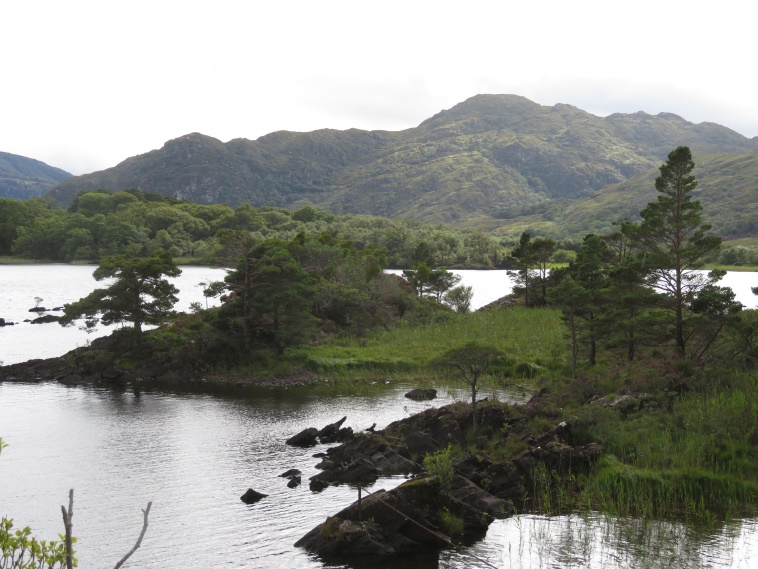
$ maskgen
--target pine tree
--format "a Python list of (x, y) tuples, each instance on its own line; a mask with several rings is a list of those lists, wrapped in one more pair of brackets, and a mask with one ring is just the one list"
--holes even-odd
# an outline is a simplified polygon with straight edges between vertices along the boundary
[(702, 221), (702, 207), (699, 201), (693, 199), (692, 193), (698, 183), (692, 173), (694, 165), (689, 148), (681, 146), (669, 153), (667, 162), (660, 167), (660, 175), (654, 183), (659, 194), (657, 201), (649, 203), (640, 213), (642, 220), (637, 233), (637, 246), (644, 255), (646, 269), (651, 269), (650, 284), (668, 297), (667, 307), (674, 315), (674, 331), (676, 347), (684, 354), (687, 340), (684, 327), (686, 306), (696, 297), (699, 290), (714, 283), (716, 277), (709, 279), (694, 271), (702, 266), (706, 255), (719, 248), (721, 241), (720, 237), (705, 235), (712, 227)]

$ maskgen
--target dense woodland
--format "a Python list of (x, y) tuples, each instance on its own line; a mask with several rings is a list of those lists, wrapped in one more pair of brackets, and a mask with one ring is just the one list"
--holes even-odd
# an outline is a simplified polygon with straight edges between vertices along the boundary
[[(104, 190), (82, 191), (68, 209), (62, 209), (48, 198), (39, 197), (21, 201), (0, 197), (0, 256), (55, 262), (97, 262), (101, 257), (111, 255), (148, 255), (157, 250), (166, 250), (183, 263), (216, 264), (225, 258), (223, 241), (217, 235), (226, 230), (247, 230), (257, 239), (276, 238), (289, 241), (301, 233), (309, 237), (320, 237), (323, 233), (342, 241), (349, 241), (358, 248), (370, 247), (386, 249), (388, 267), (409, 268), (422, 262), (432, 267), (492, 269), (514, 267), (510, 253), (518, 246), (518, 237), (498, 237), (486, 232), (443, 224), (431, 225), (408, 219), (394, 219), (365, 215), (336, 215), (307, 206), (294, 211), (273, 207), (255, 207), (244, 205), (233, 208), (223, 204), (201, 205), (136, 190), (111, 193)], [(748, 243), (727, 247), (706, 258), (708, 262), (732, 266), (758, 266), (758, 246)], [(547, 262), (566, 263), (573, 260), (582, 243), (579, 235), (553, 241)], [(539, 223), (537, 230), (526, 230), (533, 237), (540, 237)]]
[[(336, 216), (307, 206), (293, 212), (280, 208), (243, 205), (234, 209), (225, 205), (201, 205), (134, 190), (112, 193), (104, 191), (82, 192), (67, 210), (61, 209), (44, 197), (22, 201), (0, 198), (0, 255), (12, 255), (25, 258), (69, 262), (74, 261), (95, 262), (103, 256), (121, 254), (140, 256), (162, 249), (189, 262), (213, 264), (224, 258), (224, 244), (219, 235), (225, 231), (247, 231), (256, 241), (271, 238), (291, 240), (301, 233), (309, 237), (320, 237), (323, 233), (341, 241), (349, 241), (357, 248), (373, 247), (386, 249), (389, 266), (409, 267), (422, 261), (434, 266), (491, 268), (502, 265), (510, 242), (481, 232), (438, 225), (427, 225), (416, 221), (359, 215)], [(567, 247), (576, 246), (569, 240)]]

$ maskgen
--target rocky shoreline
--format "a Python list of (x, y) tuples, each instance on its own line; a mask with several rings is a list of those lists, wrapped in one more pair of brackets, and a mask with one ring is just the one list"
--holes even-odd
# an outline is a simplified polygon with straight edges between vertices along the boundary
[[(521, 507), (538, 481), (534, 474), (542, 465), (557, 476), (570, 476), (587, 471), (603, 450), (596, 444), (573, 446), (570, 425), (562, 423), (536, 439), (519, 432), (525, 419), (511, 415), (509, 405), (488, 401), (476, 407), (479, 430), (508, 429), (516, 437), (528, 442), (528, 449), (499, 462), (477, 452), (467, 442), (466, 431), (473, 421), (471, 405), (460, 403), (430, 409), (387, 426), (384, 430), (359, 434), (345, 433), (346, 441), (318, 456), (322, 461), (315, 466), (322, 471), (310, 478), (310, 489), (317, 493), (330, 485), (347, 484), (359, 487), (370, 485), (383, 476), (402, 474), (408, 476), (408, 481), (389, 491), (378, 490), (328, 518), (297, 541), (296, 545), (317, 554), (326, 560), (341, 560), (369, 556), (384, 558), (416, 551), (435, 550), (453, 545), (456, 540), (480, 538), (494, 519), (513, 516), (515, 502)], [(459, 454), (451, 461), (452, 471), (449, 481), (426, 471), (423, 465), (426, 456), (456, 448)], [(341, 421), (329, 426), (332, 432), (338, 432)]]
[(165, 353), (153, 354), (129, 369), (113, 364), (114, 354), (121, 356), (118, 340), (112, 335), (96, 339), (88, 346), (75, 349), (60, 357), (32, 360), (0, 367), (0, 382), (37, 382), (53, 380), (66, 385), (109, 385), (113, 386), (142, 385), (152, 385), (170, 388), (182, 387), (203, 388), (243, 388), (247, 386), (274, 387), (291, 387), (315, 384), (321, 379), (317, 374), (302, 370), (277, 377), (245, 377), (231, 374), (200, 372), (192, 367), (191, 363), (173, 360)]

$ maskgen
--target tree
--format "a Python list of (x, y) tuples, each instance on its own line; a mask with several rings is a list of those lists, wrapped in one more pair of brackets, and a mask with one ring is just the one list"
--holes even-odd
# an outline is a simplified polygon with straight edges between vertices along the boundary
[(452, 307), (457, 313), (466, 314), (470, 311), (471, 303), (473, 296), (473, 287), (461, 285), (453, 288), (446, 292), (443, 298), (445, 303)]
[(480, 386), (479, 382), (481, 378), (489, 369), (491, 363), (503, 356), (501, 350), (493, 346), (474, 341), (470, 341), (458, 347), (449, 349), (432, 362), (433, 366), (446, 372), (467, 384), (471, 390), (471, 399), (474, 430), (478, 429), (476, 411), (477, 396)]
[(419, 296), (432, 296), (437, 302), (441, 302), (444, 294), (459, 283), (462, 277), (451, 272), (442, 267), (435, 269), (429, 267), (426, 263), (422, 262), (415, 266), (411, 269), (403, 271), (403, 275), (414, 288)]
[(235, 294), (236, 298), (225, 306), (223, 312), (235, 314), (233, 318), (242, 320), (246, 353), (251, 348), (254, 336), (274, 346), (278, 353), (283, 353), (285, 348), (308, 336), (312, 320), (311, 303), (314, 292), (311, 279), (287, 248), (287, 243), (276, 239), (269, 239), (244, 251), (238, 260), (237, 270), (229, 272), (225, 280), (227, 288)]
[(143, 324), (156, 325), (165, 322), (171, 314), (171, 309), (177, 301), (178, 289), (163, 277), (177, 277), (182, 273), (167, 251), (157, 251), (147, 258), (134, 258), (120, 255), (104, 258), (93, 274), (94, 278), (98, 281), (109, 278), (116, 279), (109, 287), (96, 290), (78, 301), (64, 305), (64, 314), (58, 322), (63, 325), (71, 324), (75, 319), (85, 316), (91, 321), (96, 319), (96, 314), (101, 314), (100, 320), (106, 325), (118, 322), (131, 322), (133, 326), (135, 344), (140, 343)]
[(704, 287), (716, 283), (717, 278), (704, 278), (693, 270), (702, 267), (705, 256), (720, 247), (721, 237), (705, 235), (712, 227), (702, 221), (700, 202), (692, 199), (692, 192), (698, 183), (692, 173), (694, 165), (689, 148), (681, 146), (669, 153), (667, 162), (660, 167), (660, 174), (655, 183), (656, 190), (660, 193), (656, 202), (649, 203), (640, 213), (642, 220), (636, 232), (637, 246), (645, 257), (645, 265), (651, 269), (650, 285), (669, 296), (668, 309), (674, 314), (674, 326), (675, 344), (681, 353), (685, 354), (686, 340), (684, 327), (686, 307)]
[(514, 291), (523, 290), (525, 305), (529, 307), (529, 290), (531, 286), (531, 274), (536, 263), (535, 254), (531, 247), (531, 236), (527, 231), (521, 234), (519, 245), (511, 251), (511, 260), (517, 265), (518, 271), (508, 271), (508, 276), (513, 279), (514, 285)]

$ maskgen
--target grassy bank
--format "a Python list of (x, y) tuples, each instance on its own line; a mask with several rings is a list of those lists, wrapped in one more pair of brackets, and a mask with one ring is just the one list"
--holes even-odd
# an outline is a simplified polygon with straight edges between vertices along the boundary
[(558, 311), (551, 309), (530, 309), (516, 307), (509, 310), (478, 312), (466, 315), (448, 313), (437, 316), (433, 322), (422, 326), (402, 325), (377, 332), (367, 338), (342, 338), (293, 351), (293, 358), (312, 370), (324, 373), (338, 373), (359, 371), (430, 373), (428, 363), (445, 350), (474, 340), (500, 348), (507, 355), (498, 372), (521, 376), (533, 376), (548, 367), (552, 369), (562, 368), (565, 360), (565, 341)]

